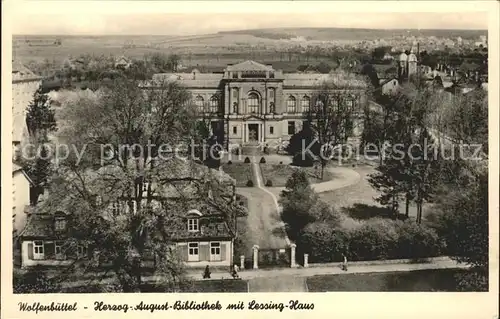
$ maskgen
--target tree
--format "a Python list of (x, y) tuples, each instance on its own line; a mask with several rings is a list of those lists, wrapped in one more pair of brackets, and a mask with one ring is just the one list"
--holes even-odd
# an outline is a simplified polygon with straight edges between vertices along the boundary
[(287, 181), (284, 189), (281, 193), (280, 200), (280, 204), (282, 207), (282, 219), (287, 225), (289, 236), (293, 239), (295, 239), (303, 228), (308, 224), (314, 221), (314, 219), (310, 214), (311, 208), (315, 205), (318, 200), (318, 196), (310, 186), (309, 181), (305, 172), (301, 170), (296, 170)]
[(378, 130), (381, 134), (375, 138), (386, 147), (378, 150), (382, 157), (376, 173), (371, 175), (370, 182), (373, 187), (382, 193), (377, 200), (384, 205), (389, 205), (394, 212), (396, 217), (399, 206), (399, 199), (405, 199), (405, 214), (408, 218), (410, 201), (414, 201), (417, 207), (417, 223), (422, 222), (422, 211), (423, 203), (430, 200), (437, 187), (440, 155), (426, 126), (426, 120), (429, 113), (428, 106), (420, 101), (428, 98), (428, 91), (413, 90), (409, 91), (405, 87), (406, 91), (394, 99), (394, 104), (387, 103), (384, 108), (391, 111), (391, 115)]
[(291, 136), (289, 143), (285, 149), (288, 154), (292, 156), (292, 161), (293, 165), (300, 166), (313, 166), (314, 162), (314, 158), (309, 152), (305, 152), (305, 149), (309, 147), (312, 143), (313, 145), (309, 148), (314, 155), (319, 156), (319, 144), (315, 138), (314, 133), (311, 129), (309, 125), (304, 125), (302, 130)]
[(324, 169), (328, 162), (333, 157), (335, 149), (345, 143), (352, 134), (354, 125), (353, 120), (354, 115), (360, 111), (360, 104), (361, 94), (364, 94), (363, 90), (368, 86), (364, 80), (353, 74), (342, 72), (341, 73), (331, 77), (329, 81), (323, 82), (315, 92), (312, 101), (307, 117), (308, 124), (313, 132), (320, 146), (320, 155), (316, 157), (321, 164), (321, 179), (324, 175)]
[[(42, 92), (42, 87), (39, 87), (33, 96), (33, 100), (29, 105), (27, 109), (26, 122), (28, 129), (31, 145), (35, 147), (30, 149), (30, 154), (23, 154), (26, 156), (20, 159), (21, 164), (33, 183), (31, 190), (30, 201), (32, 205), (36, 205), (39, 197), (44, 191), (48, 181), (48, 178), (51, 173), (51, 164), (48, 158), (48, 150), (45, 144), (49, 142), (49, 133), (55, 132), (57, 128), (55, 117), (55, 112), (52, 108), (48, 96)], [(29, 161), (28, 158), (35, 158)]]
[(436, 227), (439, 233), (446, 241), (448, 253), (459, 262), (467, 264), (472, 266), (472, 272), (463, 276), (460, 284), (463, 289), (471, 290), (487, 291), (488, 287), (489, 234), (488, 221), (488, 172), (486, 168), (465, 168), (472, 178), (467, 185), (454, 184), (448, 193), (444, 194), (436, 206)]
[(171, 247), (174, 233), (184, 224), (180, 212), (187, 211), (193, 205), (213, 208), (219, 212), (232, 228), (239, 209), (233, 201), (231, 187), (227, 187), (226, 178), (174, 154), (184, 155), (194, 132), (192, 119), (195, 113), (194, 107), (189, 102), (189, 93), (175, 82), (151, 82), (146, 84), (120, 77), (113, 81), (97, 100), (79, 100), (70, 108), (64, 110), (61, 115), (63, 126), (58, 137), (60, 142), (84, 151), (80, 157), (74, 152), (67, 153), (67, 159), (61, 160), (51, 181), (51, 191), (41, 210), (51, 212), (62, 209), (71, 212), (72, 240), (68, 240), (67, 249), (73, 249), (78, 242), (87, 242), (90, 247), (98, 248), (95, 255), (85, 264), (89, 267), (98, 262), (109, 262), (124, 291), (138, 291), (142, 285), (143, 263), (152, 256), (154, 260), (153, 268), (156, 274), (175, 288), (183, 278), (183, 265)]
[(52, 109), (49, 98), (42, 90), (41, 85), (34, 94), (32, 102), (28, 105), (26, 118), (26, 122), (30, 136), (31, 136), (33, 141), (45, 142), (49, 133), (56, 131), (57, 127), (55, 117), (55, 111)]

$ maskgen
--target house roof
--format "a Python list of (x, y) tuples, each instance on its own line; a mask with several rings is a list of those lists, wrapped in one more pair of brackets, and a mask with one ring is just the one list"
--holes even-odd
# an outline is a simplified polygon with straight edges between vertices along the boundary
[(244, 71), (242, 72), (249, 71), (271, 71), (274, 69), (270, 66), (268, 66), (254, 61), (248, 60), (243, 62), (232, 65), (227, 66), (226, 71), (232, 71), (230, 72), (240, 71)]
[(19, 237), (24, 238), (53, 238), (57, 236), (54, 230), (54, 215), (48, 214), (34, 213), (29, 216), (26, 225), (24, 229), (21, 233)]
[(12, 81), (33, 80), (40, 80), (43, 78), (35, 74), (25, 66), (25, 65), (18, 61), (12, 61)]

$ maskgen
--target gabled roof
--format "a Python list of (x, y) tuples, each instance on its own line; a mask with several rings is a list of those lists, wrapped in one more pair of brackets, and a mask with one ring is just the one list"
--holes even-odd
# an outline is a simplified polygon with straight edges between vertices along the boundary
[(273, 71), (272, 67), (253, 61), (249, 60), (245, 61), (237, 64), (228, 66), (225, 71)]

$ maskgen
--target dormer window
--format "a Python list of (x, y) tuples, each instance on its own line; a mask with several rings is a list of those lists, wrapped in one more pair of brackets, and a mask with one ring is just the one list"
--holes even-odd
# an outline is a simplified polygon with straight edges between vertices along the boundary
[(191, 218), (189, 219), (188, 220), (188, 231), (195, 232), (199, 231), (199, 222), (198, 218)]
[(195, 232), (199, 231), (200, 227), (199, 226), (199, 217), (203, 216), (202, 215), (198, 210), (192, 210), (188, 212), (188, 231), (191, 232)]
[(55, 231), (62, 231), (66, 230), (67, 223), (65, 214), (61, 212), (55, 213), (54, 226)]

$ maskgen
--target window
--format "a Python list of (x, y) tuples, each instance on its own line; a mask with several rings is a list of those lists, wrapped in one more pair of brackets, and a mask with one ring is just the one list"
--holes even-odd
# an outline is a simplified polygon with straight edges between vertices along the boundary
[(137, 202), (136, 200), (132, 200), (132, 213), (135, 215), (137, 212)]
[(248, 97), (248, 107), (249, 113), (255, 114), (258, 113), (259, 109), (259, 99), (258, 95), (254, 93), (250, 93)]
[(232, 92), (233, 92), (233, 99), (237, 100), (238, 98), (238, 89), (234, 88)]
[(195, 104), (198, 110), (198, 112), (203, 113), (204, 111), (204, 100), (201, 96), (197, 96), (195, 100)]
[(233, 126), (233, 134), (237, 134), (237, 127), (235, 126)]
[(270, 134), (274, 134), (274, 127), (272, 126), (269, 127), (269, 132)]
[(44, 259), (44, 245), (43, 241), (34, 241), (33, 246), (33, 259)]
[(291, 96), (290, 96), (287, 101), (287, 113), (295, 113), (296, 111), (296, 101), (295, 97)]
[(188, 261), (199, 261), (199, 248), (198, 243), (188, 243)]
[(238, 104), (239, 103), (235, 102), (233, 104), (233, 112), (234, 114), (238, 114)]
[(288, 135), (294, 135), (295, 133), (295, 122), (293, 121), (289, 121), (288, 124)]
[(143, 182), (142, 185), (142, 197), (147, 197), (147, 195), (149, 184), (148, 182)]
[(199, 220), (195, 218), (190, 218), (192, 219), (188, 219), (188, 231), (190, 231), (195, 232), (199, 230)]
[(218, 113), (219, 111), (219, 100), (217, 96), (212, 96), (210, 100), (210, 112), (213, 113)]
[(64, 217), (57, 217), (55, 221), (55, 230), (58, 231), (64, 231), (66, 228), (66, 221)]
[(121, 202), (117, 201), (113, 203), (112, 204), (112, 209), (111, 207), (112, 215), (115, 217), (120, 215), (122, 211), (121, 210), (122, 207)]
[(56, 259), (65, 259), (65, 254), (63, 252), (62, 248), (64, 244), (64, 242), (62, 241), (56, 241), (55, 244), (55, 255)]
[(78, 245), (77, 248), (77, 254), (78, 258), (87, 258), (88, 256), (88, 251), (86, 246), (82, 245)]
[(221, 259), (221, 246), (220, 242), (211, 242), (210, 245), (210, 260), (213, 261), (220, 261)]
[(270, 90), (269, 88), (269, 97), (270, 99), (274, 99), (275, 97), (275, 89), (271, 88)]
[(304, 96), (301, 101), (301, 106), (302, 112), (307, 113), (309, 112), (310, 102), (310, 98), (308, 96)]

